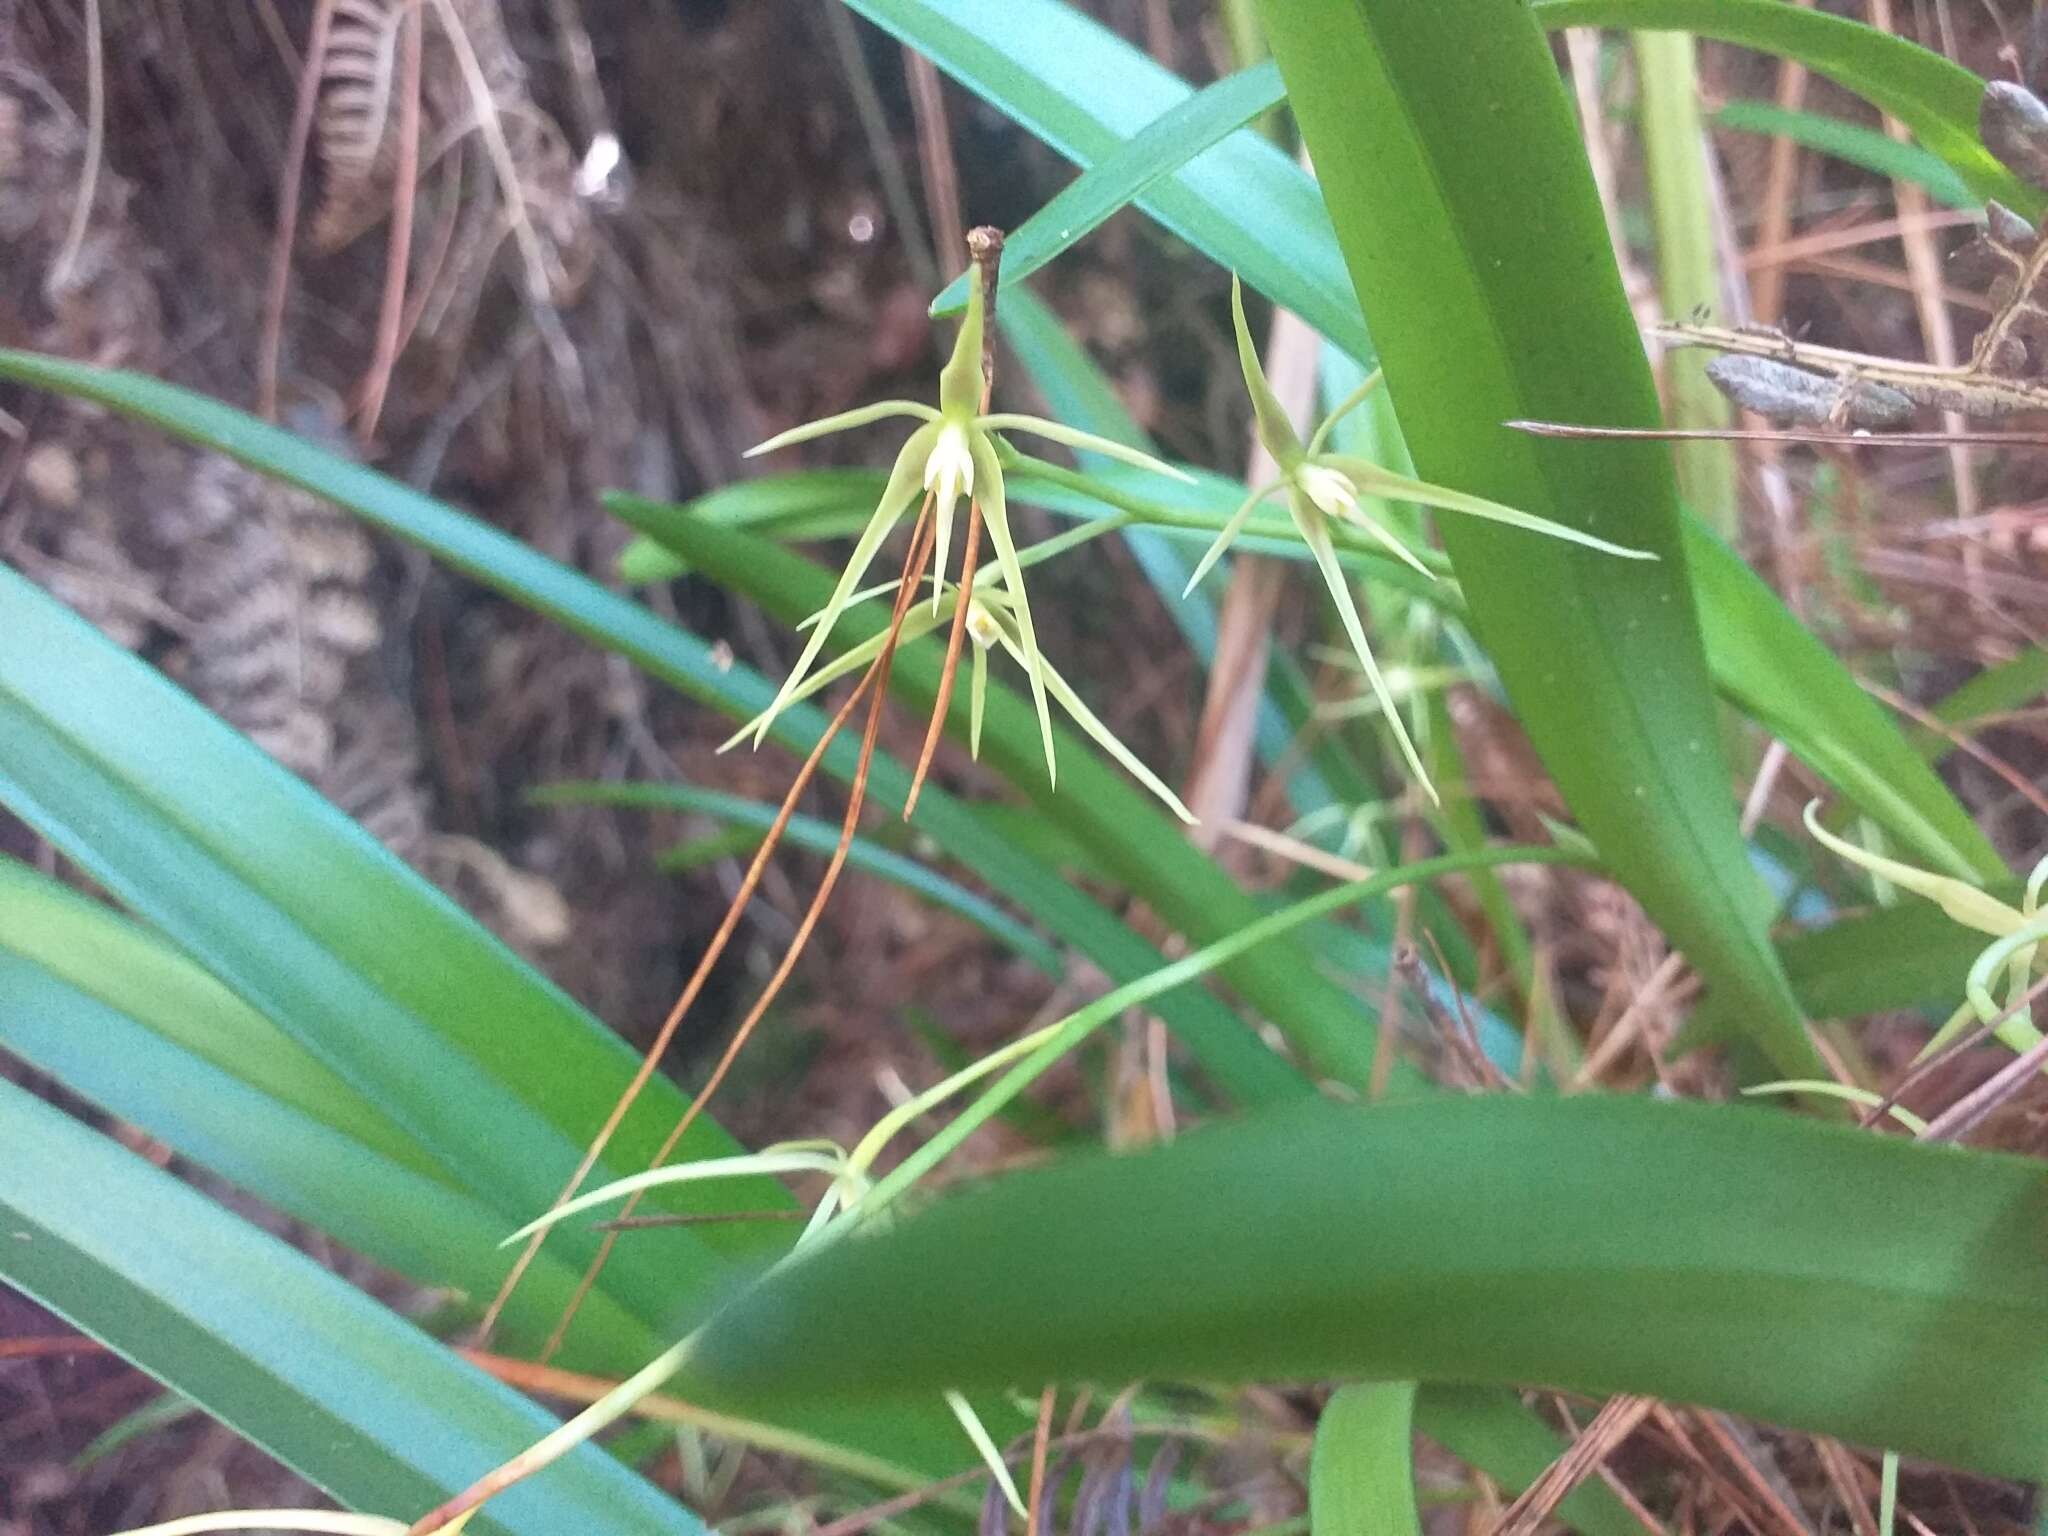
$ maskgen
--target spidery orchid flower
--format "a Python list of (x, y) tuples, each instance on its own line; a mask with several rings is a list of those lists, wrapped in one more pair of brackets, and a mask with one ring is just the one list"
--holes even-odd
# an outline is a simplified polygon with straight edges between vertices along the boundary
[[(964, 630), (972, 646), (970, 694), (970, 752), (978, 760), (986, 698), (990, 653), (1001, 649), (1028, 670), (1019, 624), (1006, 591), (995, 588), (985, 570), (976, 574)], [(1077, 727), (1184, 821), (1193, 825), (1197, 819), (1184, 803), (1091, 709), (1051, 662), (1041, 658), (1039, 664), (1046, 692), (1072, 719)], [(801, 701), (841, 677), (862, 671), (880, 652), (888, 636), (878, 633), (812, 671), (792, 692), (790, 702)], [(959, 604), (959, 585), (949, 582), (935, 608), (907, 615), (899, 636), (899, 645), (921, 637), (950, 621)], [(766, 714), (747, 721), (721, 748), (725, 750), (758, 730)], [(887, 595), (897, 585), (893, 582), (856, 594), (855, 602)], [(800, 627), (811, 627), (820, 617), (814, 615)]]
[[(1803, 818), (1810, 835), (1841, 858), (1898, 887), (1937, 904), (1953, 922), (1992, 937), (1994, 942), (1981, 952), (1965, 979), (1966, 1002), (1920, 1051), (1922, 1061), (1960, 1034), (1972, 1018), (1991, 1027), (1997, 1040), (2022, 1054), (2043, 1038), (2022, 1007), (2048, 933), (2048, 914), (2041, 910), (2042, 891), (2048, 886), (2048, 858), (2035, 866), (2024, 887), (2020, 906), (2014, 907), (1974, 885), (1878, 855), (1831, 833), (1817, 820), (1818, 801), (1806, 805)], [(1990, 989), (2002, 969), (2007, 977), (2007, 997), (2002, 1006)]]
[(1337, 422), (1367, 399), (1380, 382), (1377, 371), (1319, 424), (1305, 446), (1266, 379), (1246, 323), (1240, 284), (1234, 276), (1232, 299), (1237, 348), (1260, 439), (1280, 471), (1280, 478), (1253, 490), (1234, 512), (1197, 567), (1186, 588), (1191, 592), (1240, 532), (1259, 504), (1283, 494), (1296, 529), (1318, 566), (1354, 650), (1397, 739), (1404, 759), (1433, 802), (1440, 802), (1371, 651), (1347, 581), (1339, 565), (1329, 526), (1332, 519), (1358, 526), (1380, 541), (1393, 555), (1432, 581), (1436, 576), (1392, 532), (1364, 514), (1361, 496), (1405, 501), (1484, 518), (1629, 559), (1656, 559), (1654, 554), (1617, 545), (1536, 515), (1391, 472), (1363, 458), (1325, 451), (1325, 444)]
[(983, 411), (981, 400), (984, 304), (979, 282), (971, 285), (968, 305), (951, 356), (940, 374), (938, 408), (910, 400), (883, 401), (793, 428), (749, 450), (749, 457), (890, 417), (910, 417), (920, 422), (899, 451), (881, 497), (793, 670), (752, 732), (757, 746), (774, 718), (792, 702), (888, 533), (924, 492), (932, 496), (934, 520), (933, 611), (936, 615), (942, 589), (954, 514), (963, 495), (978, 502), (994, 548), (1038, 718), (1050, 778), (1057, 780), (1047, 695), (1049, 673), (1040, 652), (1007, 515), (1004, 481), (993, 433), (1023, 431), (1187, 481), (1191, 476), (1139, 450), (1035, 416)]

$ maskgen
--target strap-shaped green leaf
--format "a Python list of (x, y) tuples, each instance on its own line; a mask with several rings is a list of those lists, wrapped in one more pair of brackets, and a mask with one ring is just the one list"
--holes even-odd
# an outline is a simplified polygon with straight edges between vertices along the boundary
[(1329, 1399), (1317, 1423), (1310, 1462), (1310, 1536), (1420, 1536), (1421, 1524), (1414, 1483), (1413, 1427), (1416, 1387), (1413, 1382), (1375, 1382), (1343, 1387)]
[(2042, 1284), (2048, 1181), (2036, 1160), (1901, 1140), (1755, 1108), (1591, 1096), (1572, 1098), (1439, 1098), (1368, 1108), (1311, 1105), (1191, 1134), (1156, 1152), (1083, 1158), (986, 1182), (867, 1240), (843, 1242), (766, 1280), (708, 1326), (678, 1391), (717, 1385), (772, 1401), (786, 1394), (844, 1392), (871, 1402), (930, 1387), (1086, 1379), (1314, 1380), (1357, 1375), (1389, 1380), (1516, 1383), (1698, 1403), (1999, 1476), (2034, 1479), (2048, 1471), (2048, 1287)]
[(1657, 562), (1621, 561), (1462, 518), (1440, 523), (1475, 626), (1546, 765), (1611, 867), (1714, 986), (1733, 996), (1751, 1035), (1788, 1077), (1825, 1075), (1764, 932), (1767, 906), (1740, 839), (1681, 539), (1675, 479), (1663, 444), (1532, 441), (1503, 426), (1515, 418), (1655, 426), (1658, 403), (1572, 117), (1547, 44), (1520, 0), (1479, 0), (1455, 6), (1364, 7), (1353, 0), (1286, 0), (1261, 10), (1372, 328), (1418, 474), (1657, 555)]
[[(227, 1422), (341, 1502), (366, 1512), (414, 1519), (551, 1428), (550, 1415), (451, 1354), (415, 1327), (309, 1259), (24, 1091), (0, 1079), (0, 1276)], [(705, 1529), (689, 1513), (594, 1446), (586, 1446), (540, 1478), (496, 1501), (469, 1529), (495, 1536), (556, 1536), (568, 1530), (691, 1536)]]

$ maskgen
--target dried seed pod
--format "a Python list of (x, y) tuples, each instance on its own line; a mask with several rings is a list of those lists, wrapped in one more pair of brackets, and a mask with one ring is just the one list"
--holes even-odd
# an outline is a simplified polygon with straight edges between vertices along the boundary
[(2048, 105), (2023, 85), (1996, 81), (1987, 85), (1980, 109), (1980, 134), (1985, 144), (2001, 162), (2028, 183), (2048, 190)]
[(1732, 402), (1783, 423), (1864, 428), (1887, 428), (1902, 425), (1914, 413), (1914, 402), (1899, 390), (1867, 380), (1819, 374), (1776, 359), (1734, 354), (1715, 357), (1705, 368), (1709, 378)]

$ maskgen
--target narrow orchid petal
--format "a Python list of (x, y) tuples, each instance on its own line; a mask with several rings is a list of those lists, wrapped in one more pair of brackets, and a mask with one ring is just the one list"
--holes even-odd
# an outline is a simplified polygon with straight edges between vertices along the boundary
[(1966, 994), (1981, 1023), (1992, 1025), (1995, 1038), (2016, 1052), (2024, 1053), (2040, 1043), (2042, 1036), (2024, 1010), (2007, 1014), (1990, 992), (1990, 979), (1999, 969), (2008, 967), (2020, 951), (2035, 949), (2048, 935), (2048, 918), (2037, 918), (2014, 933), (1997, 941), (1985, 949), (1973, 964), (1966, 980)]
[(1911, 1065), (1917, 1066), (1938, 1055), (1962, 1035), (1974, 1027), (1978, 1022), (1973, 1005), (1965, 1000), (1920, 1048), (1912, 1059)]
[(1966, 927), (2000, 938), (2008, 937), (2027, 925), (2026, 916), (1980, 889), (1958, 879), (1942, 876), (1872, 853), (1833, 834), (1820, 825), (1817, 816), (1818, 800), (1806, 805), (1803, 818), (1810, 834), (1840, 857), (1899, 886), (1938, 904), (1949, 917)]
[(1299, 532), (1317, 562), (1347, 634), (1394, 733), (1404, 759), (1434, 805), (1442, 802), (1420, 759), (1397, 706), (1370, 650), (1348, 583), (1341, 568), (1324, 519), (1299, 493), (1289, 496), (1289, 506)]
[(976, 431), (968, 437), (980, 480), (977, 492), (983, 516), (1011, 599), (1024, 651), (1024, 665), (1030, 684), (1048, 767), (1049, 783), (1056, 787), (1056, 759), (1041, 660), (1024, 585), (1022, 570), (1007, 519), (1006, 495), (1001, 469), (987, 436)]
[(1027, 432), (1081, 451), (1096, 453), (1188, 483), (1196, 483), (1193, 475), (1144, 451), (1116, 441), (1039, 417), (1012, 413), (996, 413), (979, 417), (978, 425), (983, 429)]
[(1432, 581), (1438, 580), (1437, 575), (1389, 529), (1361, 512), (1354, 517), (1345, 520), (1350, 523), (1362, 527), (1399, 559)]
[(2040, 899), (2044, 886), (2048, 886), (2048, 858), (2043, 858), (2032, 869), (2026, 882), (2023, 899), (2023, 911), (2031, 916), (2039, 907)]
[(1234, 511), (1198, 563), (1184, 588), (1183, 597), (1188, 596), (1209, 572), (1225, 550), (1239, 535), (1252, 514), (1262, 502), (1282, 488), (1282, 482), (1277, 481), (1253, 490)]
[[(2039, 953), (2039, 944), (2030, 944), (2014, 952), (2009, 967), (2009, 991), (2015, 1008), (2030, 983)], [(2036, 863), (2030, 873), (2023, 892), (2021, 911), (2030, 921), (2038, 916), (2043, 885), (2048, 885), (2048, 857)]]
[(974, 1408), (961, 1393), (949, 1390), (943, 1394), (944, 1400), (955, 1416), (1012, 1512), (1021, 1522), (1030, 1520), (1031, 1516), (1002, 1452), (996, 1445)]
[[(209, 1533), (260, 1531), (294, 1531), (329, 1536), (403, 1536), (409, 1528), (406, 1522), (392, 1518), (322, 1510), (276, 1509), (241, 1509), (186, 1516), (121, 1532), (118, 1536), (205, 1536)], [(466, 1513), (453, 1525), (441, 1527), (434, 1536), (452, 1536), (469, 1517)]]
[[(1175, 812), (1183, 822), (1194, 826), (1198, 820), (1174, 792), (1147, 767), (1091, 710), (1053, 666), (1048, 661), (1044, 665), (1048, 690), (1088, 736)], [(1021, 663), (1022, 659), (1014, 641), (1006, 634), (1001, 637), (1005, 648)]]
[(884, 539), (919, 494), (921, 470), (940, 429), (937, 423), (930, 423), (914, 431), (900, 452), (874, 514), (860, 536), (839, 581), (799, 659), (776, 696), (755, 734), (756, 746), (765, 736), (769, 721), (789, 703), (840, 617)]
[[(887, 582), (865, 588), (851, 595), (846, 604), (849, 610), (894, 592), (900, 584), (900, 579), (892, 579)], [(814, 628), (823, 618), (825, 610), (819, 609), (796, 623), (795, 630), (800, 633)]]
[(1257, 431), (1261, 442), (1283, 472), (1289, 471), (1302, 460), (1305, 451), (1287, 411), (1270, 387), (1249, 331), (1243, 308), (1241, 282), (1233, 273), (1232, 300), (1233, 321), (1241, 369), (1254, 409)]
[(1383, 370), (1376, 368), (1357, 388), (1326, 415), (1316, 428), (1307, 445), (1307, 453), (1312, 457), (1321, 453), (1331, 433), (1340, 422), (1375, 393), (1383, 382)]
[(1354, 479), (1361, 492), (1389, 499), (1410, 501), (1442, 510), (1460, 512), (1566, 541), (1622, 558), (1641, 560), (1657, 560), (1655, 553), (1613, 543), (1546, 518), (1497, 503), (1395, 473), (1362, 458), (1340, 455), (1324, 455), (1322, 461), (1339, 469)]
[[(811, 697), (841, 678), (865, 669), (881, 651), (887, 635), (886, 628), (817, 667), (785, 698), (748, 720), (715, 750), (722, 754), (752, 736), (761, 736), (782, 711)], [(954, 606), (947, 600), (937, 614), (922, 610), (906, 614), (899, 636), (899, 646), (908, 644), (940, 627), (950, 619)]]
[(986, 695), (988, 672), (988, 659), (986, 650), (977, 644), (973, 656), (970, 691), (970, 756), (978, 762)]
[(785, 447), (892, 417), (907, 416), (930, 422), (938, 419), (940, 413), (931, 406), (908, 400), (885, 400), (793, 427), (747, 450), (743, 456), (749, 458), (766, 454)]
[(835, 1148), (831, 1154), (801, 1150), (768, 1149), (762, 1152), (669, 1165), (618, 1179), (556, 1206), (503, 1239), (499, 1246), (508, 1246), (582, 1212), (652, 1188), (688, 1182), (800, 1172), (837, 1173), (845, 1163), (844, 1154)]

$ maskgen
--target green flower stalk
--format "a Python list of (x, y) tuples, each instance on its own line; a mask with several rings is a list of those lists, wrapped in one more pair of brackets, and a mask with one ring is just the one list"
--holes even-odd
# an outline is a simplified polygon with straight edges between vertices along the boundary
[(1656, 559), (1654, 554), (1621, 546), (1527, 512), (1398, 474), (1360, 457), (1324, 451), (1326, 441), (1339, 420), (1363, 403), (1380, 384), (1378, 371), (1325, 418), (1304, 445), (1266, 379), (1246, 322), (1240, 284), (1234, 276), (1232, 299), (1237, 348), (1260, 440), (1280, 470), (1280, 478), (1253, 490), (1235, 511), (1196, 568), (1186, 590), (1192, 591), (1262, 503), (1283, 494), (1297, 531), (1316, 562), (1354, 650), (1395, 735), (1405, 761), (1434, 804), (1440, 802), (1370, 648), (1347, 581), (1339, 565), (1329, 526), (1333, 518), (1358, 526), (1378, 539), (1393, 555), (1433, 581), (1436, 575), (1390, 531), (1363, 513), (1362, 496), (1405, 501), (1492, 520), (1628, 559)]
[(886, 537), (923, 492), (931, 498), (934, 519), (933, 613), (941, 599), (954, 515), (963, 496), (977, 501), (991, 538), (1036, 708), (1050, 779), (1057, 780), (1047, 695), (1049, 674), (1040, 652), (1007, 515), (1004, 480), (994, 433), (1019, 430), (1185, 480), (1193, 478), (1139, 450), (1034, 416), (984, 412), (982, 397), (984, 298), (976, 281), (951, 355), (940, 374), (938, 408), (910, 400), (882, 401), (790, 429), (749, 450), (749, 457), (890, 417), (910, 417), (920, 422), (899, 452), (879, 502), (793, 670), (753, 731), (757, 746), (773, 720), (794, 698)]

